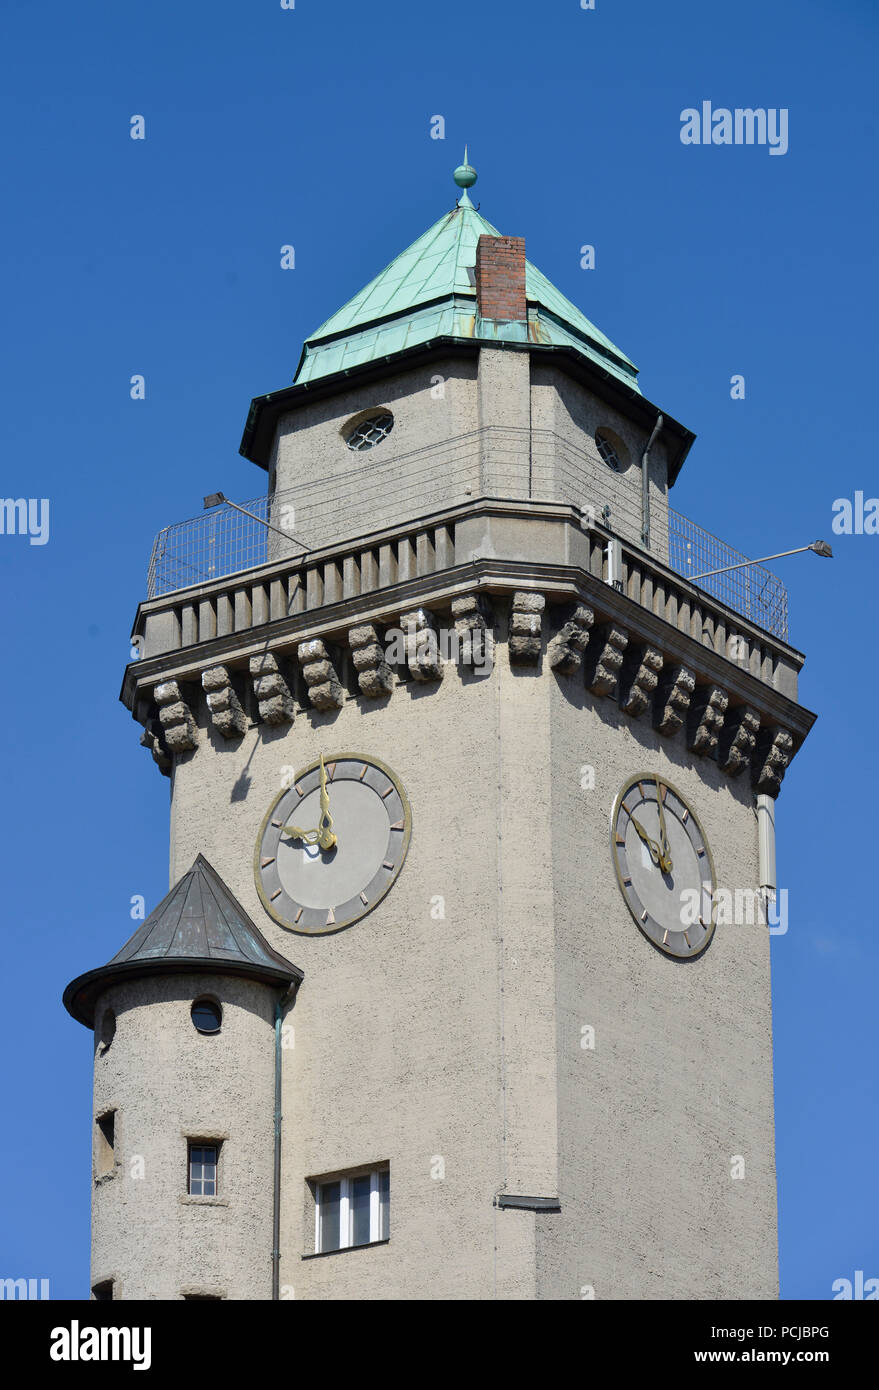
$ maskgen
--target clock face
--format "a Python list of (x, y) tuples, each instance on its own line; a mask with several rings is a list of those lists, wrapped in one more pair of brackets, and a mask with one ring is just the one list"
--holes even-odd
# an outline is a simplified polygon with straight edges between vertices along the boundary
[(376, 759), (355, 753), (328, 754), (300, 771), (291, 786), (280, 793), (265, 816), (256, 845), (254, 867), (256, 886), (265, 909), (283, 928), (309, 935), (336, 932), (363, 917), (384, 897), (402, 868), (411, 835), (411, 813), (408, 801), (396, 774)]
[(663, 952), (679, 958), (693, 958), (706, 949), (714, 933), (716, 914), (714, 862), (705, 836), (694, 812), (675, 788), (655, 774), (643, 773), (628, 780), (615, 800), (611, 818), (611, 847), (619, 885), (634, 920), (647, 938)]

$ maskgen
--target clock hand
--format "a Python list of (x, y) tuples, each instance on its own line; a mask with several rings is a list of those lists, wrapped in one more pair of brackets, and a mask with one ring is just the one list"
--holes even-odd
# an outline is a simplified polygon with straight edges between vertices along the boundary
[(301, 840), (305, 845), (313, 845), (319, 842), (320, 829), (305, 831), (295, 826), (290, 825), (283, 827), (281, 833), (288, 835), (292, 838)]
[(662, 838), (660, 867), (665, 873), (670, 873), (673, 867), (673, 863), (671, 858), (667, 835), (662, 796), (663, 786), (658, 780), (656, 784), (657, 792), (657, 801), (659, 816), (660, 833)]
[(337, 844), (337, 838), (332, 829), (333, 819), (329, 812), (329, 799), (323, 755), (321, 755), (320, 763), (321, 773), (321, 792), (320, 796), (321, 816), (318, 825), (318, 844), (322, 850), (328, 850)]
[(641, 824), (634, 816), (630, 816), (631, 821), (638, 834), (648, 847), (652, 860), (657, 867), (662, 867), (662, 857), (660, 849), (654, 840), (649, 836), (644, 828)]
[(329, 798), (323, 757), (321, 754), (320, 765), (321, 786), (320, 795), (321, 814), (316, 830), (305, 831), (293, 825), (283, 827), (282, 834), (287, 834), (309, 846), (316, 846), (326, 851), (338, 844), (337, 837), (333, 832), (333, 818), (329, 812)]

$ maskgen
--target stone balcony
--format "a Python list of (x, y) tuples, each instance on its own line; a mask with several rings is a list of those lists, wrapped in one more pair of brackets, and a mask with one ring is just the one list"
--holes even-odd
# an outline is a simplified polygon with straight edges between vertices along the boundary
[[(139, 605), (134, 634), (142, 655), (127, 668), (121, 697), (145, 731), (143, 740), (165, 773), (176, 754), (192, 752), (200, 742), (196, 707), (204, 701), (211, 724), (226, 738), (241, 737), (247, 727), (292, 722), (298, 713), (338, 707), (346, 700), (385, 697), (403, 680), (439, 681), (444, 673), (436, 635), (455, 633), (465, 660), (473, 642), (506, 642), (511, 664), (537, 666), (559, 679), (580, 679), (597, 698), (613, 700), (632, 718), (648, 718), (667, 737), (685, 726), (688, 746), (735, 777), (749, 766), (755, 789), (777, 795), (785, 769), (815, 720), (797, 701), (797, 676), (805, 658), (791, 646), (569, 503), (479, 499), (350, 541), (279, 559), (161, 595)], [(406, 633), (406, 645), (398, 661), (388, 658), (388, 629)]]

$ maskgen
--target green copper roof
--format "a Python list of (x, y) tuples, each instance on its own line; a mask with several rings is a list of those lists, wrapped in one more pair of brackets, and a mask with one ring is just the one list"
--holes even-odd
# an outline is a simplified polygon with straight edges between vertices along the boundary
[(443, 336), (476, 338), (481, 340), (571, 346), (637, 391), (637, 367), (531, 263), (526, 261), (527, 324), (485, 320), (476, 314), (475, 264), (479, 235), (499, 236), (499, 231), (474, 208), (465, 189), (457, 206), (434, 224), (307, 339), (295, 382), (308, 382)]

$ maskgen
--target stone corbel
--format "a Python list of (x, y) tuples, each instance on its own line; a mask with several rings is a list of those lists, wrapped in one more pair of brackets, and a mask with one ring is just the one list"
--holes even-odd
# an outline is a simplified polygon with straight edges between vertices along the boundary
[(511, 663), (526, 664), (536, 664), (540, 656), (542, 645), (542, 616), (546, 601), (544, 595), (531, 591), (518, 591), (513, 593), (509, 635), (509, 658)]
[(314, 707), (321, 710), (338, 709), (343, 706), (345, 692), (323, 642), (318, 638), (298, 644), (297, 652), (298, 657), (307, 686), (309, 700)]
[(484, 671), (490, 670), (494, 662), (494, 635), (492, 629), (493, 616), (490, 605), (484, 597), (478, 594), (468, 594), (454, 598), (450, 606), (459, 645), (459, 657), (462, 665), (476, 667)]
[(276, 657), (270, 652), (249, 658), (249, 668), (254, 694), (257, 700), (260, 720), (268, 725), (275, 726), (292, 723), (295, 717), (295, 703), (287, 683), (280, 671)]
[(728, 694), (721, 687), (713, 685), (697, 688), (691, 701), (687, 723), (687, 744), (690, 750), (701, 756), (715, 756), (728, 702)]
[(401, 613), (400, 624), (404, 637), (404, 648), (408, 670), (415, 680), (426, 682), (443, 679), (443, 671), (435, 620), (433, 614), (422, 608)]
[(181, 753), (194, 750), (198, 745), (197, 726), (191, 710), (183, 698), (177, 681), (160, 682), (154, 689), (154, 697), (159, 707), (159, 717), (166, 745), (170, 753)]
[(740, 706), (728, 711), (719, 739), (718, 748), (718, 761), (721, 768), (731, 776), (736, 777), (750, 764), (760, 726), (759, 714), (749, 706)]
[(684, 724), (695, 688), (695, 673), (684, 665), (672, 666), (660, 679), (656, 693), (654, 707), (655, 724), (658, 731), (666, 737), (673, 736)]
[(213, 725), (225, 739), (240, 737), (245, 732), (247, 725), (246, 717), (233, 687), (227, 668), (221, 664), (207, 669), (202, 674), (201, 679)]
[(368, 698), (377, 698), (389, 693), (393, 688), (393, 674), (386, 660), (376, 627), (369, 622), (349, 629), (348, 640), (352, 653), (353, 664), (357, 672), (359, 689)]
[(581, 666), (584, 654), (590, 639), (590, 633), (594, 620), (594, 612), (584, 605), (577, 605), (572, 615), (548, 645), (547, 656), (550, 667), (560, 674), (569, 675), (575, 673)]
[(622, 627), (611, 624), (598, 629), (594, 634), (589, 657), (586, 662), (585, 684), (597, 696), (614, 696), (617, 692), (626, 648), (628, 644), (628, 634)]
[(141, 745), (148, 748), (154, 761), (164, 776), (170, 776), (173, 762), (164, 740), (164, 735), (160, 721), (156, 719), (149, 719), (145, 725), (140, 740)]
[(648, 645), (640, 645), (628, 649), (620, 677), (621, 695), (621, 708), (631, 716), (638, 717), (648, 709), (654, 697), (663, 665), (663, 655), (658, 649)]
[(777, 797), (780, 791), (785, 772), (793, 755), (793, 738), (789, 731), (780, 726), (762, 731), (758, 737), (756, 753), (753, 763), (753, 783), (755, 791)]

